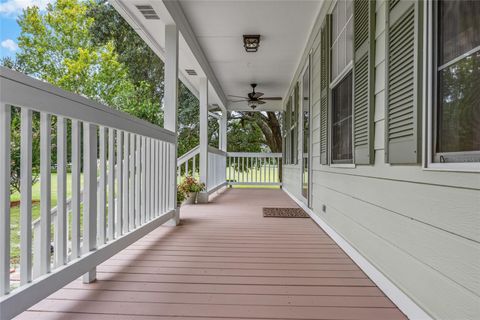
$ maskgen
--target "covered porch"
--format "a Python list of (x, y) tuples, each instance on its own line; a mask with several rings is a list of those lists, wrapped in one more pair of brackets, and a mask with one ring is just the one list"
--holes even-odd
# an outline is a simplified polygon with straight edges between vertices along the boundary
[[(161, 111), (163, 127), (12, 70), (0, 67), (0, 320), (21, 319), (139, 320), (154, 319), (382, 319), (478, 318), (479, 196), (478, 161), (461, 165), (469, 170), (456, 173), (450, 163), (438, 173), (430, 168), (425, 150), (430, 142), (425, 136), (429, 123), (417, 123), (430, 108), (420, 103), (420, 81), (419, 58), (422, 52), (417, 30), (423, 7), (431, 9), (432, 1), (391, 0), (273, 1), (111, 0), (107, 1), (163, 62)], [(262, 147), (261, 152), (231, 152), (227, 138), (229, 116), (239, 112), (276, 114), (279, 149)], [(198, 99), (199, 129), (197, 146), (179, 157), (179, 80)], [(401, 143), (388, 145), (388, 135), (397, 136), (397, 127), (389, 128), (388, 46), (410, 55), (391, 70), (407, 72), (391, 76), (407, 86), (397, 90), (392, 102), (403, 105), (398, 120)], [(206, 184), (195, 205), (183, 205), (178, 199), (178, 184), (189, 175)], [(302, 219), (263, 218), (262, 207), (299, 207), (311, 217)], [(20, 200), (14, 224), (11, 212), (11, 165), (13, 156), (20, 167), (18, 176)], [(38, 154), (39, 203), (32, 200), (32, 154)], [(400, 17), (405, 20), (394, 44), (388, 42), (389, 22)], [(217, 142), (209, 141), (209, 123), (216, 119)], [(261, 41), (254, 53), (246, 39)], [(403, 158), (404, 140), (408, 142), (410, 157)], [(415, 90), (415, 98), (405, 97)], [(12, 260), (12, 247), (18, 249)], [(13, 155), (12, 140), (17, 142)]]
[(296, 203), (281, 189), (227, 189), (215, 195), (208, 204), (183, 206), (181, 210), (182, 222), (178, 227), (160, 227), (148, 234), (97, 267), (97, 282), (84, 285), (81, 280), (74, 281), (20, 315), (15, 319), (100, 319), (240, 319), (406, 319), (403, 314), (329, 236), (310, 219), (262, 218), (262, 207), (297, 207)]

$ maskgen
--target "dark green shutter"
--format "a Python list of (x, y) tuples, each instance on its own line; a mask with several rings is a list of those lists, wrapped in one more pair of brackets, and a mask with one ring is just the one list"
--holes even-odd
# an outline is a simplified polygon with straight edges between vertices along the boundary
[(420, 21), (422, 14), (423, 1), (390, 0), (387, 7), (386, 40), (386, 92), (385, 96), (386, 104), (385, 122), (386, 138), (385, 152), (387, 162), (393, 164), (410, 164), (419, 163), (421, 154), (420, 137), (421, 114), (420, 109), (421, 104), (420, 96), (421, 74), (421, 52), (422, 54)]
[(320, 69), (320, 142), (320, 160), (321, 164), (328, 164), (328, 117), (329, 99), (330, 91), (329, 87), (330, 81), (330, 57), (331, 35), (331, 15), (327, 15), (325, 20), (321, 28), (321, 46)]
[(353, 127), (354, 150), (354, 158), (356, 164), (369, 164), (373, 163), (374, 157), (373, 138), (374, 112), (374, 78), (375, 72), (374, 68), (375, 60), (375, 39), (374, 35), (375, 29), (375, 2), (367, 0), (355, 0), (353, 4), (354, 6), (354, 61), (353, 65), (354, 115)]
[(282, 116), (282, 158), (285, 159), (286, 159), (286, 111), (283, 111)]
[(290, 100), (287, 104), (286, 111), (286, 135), (285, 133), (286, 139), (285, 137), (286, 143), (286, 157), (285, 162), (286, 164), (290, 164), (290, 160), (291, 156), (290, 157), (291, 147), (290, 145), (291, 141), (290, 135), (291, 133), (291, 105)]
[(299, 102), (299, 82), (297, 82), (294, 91), (294, 114), (295, 118), (294, 122), (295, 126), (294, 130), (293, 155), (293, 162), (294, 164), (298, 164), (298, 150), (299, 128), (299, 111), (300, 107)]

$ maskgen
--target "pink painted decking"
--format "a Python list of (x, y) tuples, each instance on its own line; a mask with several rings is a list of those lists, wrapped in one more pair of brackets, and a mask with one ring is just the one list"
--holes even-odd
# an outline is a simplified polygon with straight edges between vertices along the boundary
[(283, 207), (297, 206), (283, 191), (271, 189), (232, 189), (219, 194), (210, 204), (186, 206), (181, 209), (182, 225), (177, 227), (161, 227), (99, 266), (97, 282), (86, 285), (77, 280), (31, 308), (15, 319), (90, 319), (94, 320), (153, 319), (378, 319), (385, 320), (406, 319), (395, 306), (355, 264), (311, 219), (262, 218), (262, 207), (268, 206)]

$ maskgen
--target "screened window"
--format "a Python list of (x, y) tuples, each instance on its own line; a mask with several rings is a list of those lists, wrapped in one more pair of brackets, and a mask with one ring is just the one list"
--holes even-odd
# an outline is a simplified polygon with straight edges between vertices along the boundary
[(436, 9), (437, 19), (437, 26), (436, 35), (437, 39), (436, 82), (437, 102), (435, 106), (435, 136), (436, 140), (434, 144), (436, 162), (480, 162), (480, 1), (439, 1)]
[(331, 48), (332, 64), (331, 68), (332, 76), (333, 81), (343, 72), (353, 59), (353, 1), (338, 0), (332, 13), (332, 46)]
[(353, 163), (352, 140), (352, 78), (353, 40), (353, 1), (338, 0), (332, 12), (332, 34), (331, 57), (332, 98), (331, 115), (331, 160), (333, 164), (348, 164)]
[(353, 158), (352, 155), (352, 74), (351, 72), (332, 90), (332, 163), (352, 163)]

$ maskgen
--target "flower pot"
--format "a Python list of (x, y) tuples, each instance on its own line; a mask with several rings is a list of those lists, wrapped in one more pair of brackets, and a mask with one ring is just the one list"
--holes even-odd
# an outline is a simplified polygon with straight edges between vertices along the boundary
[(186, 198), (184, 202), (184, 204), (194, 204), (196, 203), (197, 193), (190, 193)]

